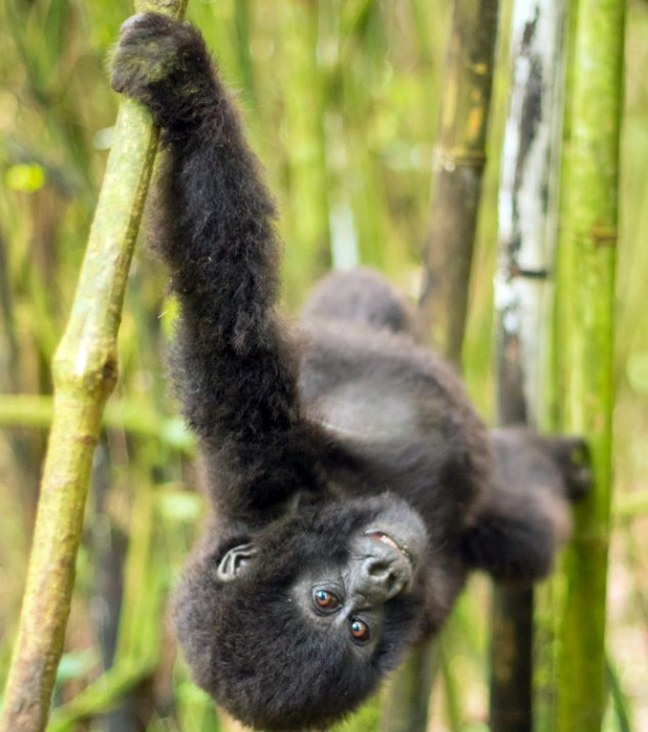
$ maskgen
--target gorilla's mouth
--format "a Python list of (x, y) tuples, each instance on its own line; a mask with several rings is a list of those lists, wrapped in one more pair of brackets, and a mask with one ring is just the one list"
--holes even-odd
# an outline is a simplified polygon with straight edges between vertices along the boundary
[(365, 533), (365, 535), (371, 538), (379, 541), (394, 549), (404, 556), (409, 562), (411, 565), (413, 562), (413, 558), (406, 545), (398, 543), (391, 535), (379, 530), (370, 530)]

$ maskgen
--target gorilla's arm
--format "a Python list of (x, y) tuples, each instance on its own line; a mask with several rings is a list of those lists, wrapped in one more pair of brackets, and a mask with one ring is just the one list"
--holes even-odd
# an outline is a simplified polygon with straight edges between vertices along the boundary
[(245, 142), (238, 116), (216, 72), (202, 40), (193, 27), (153, 13), (134, 17), (123, 25), (121, 40), (113, 59), (113, 88), (146, 103), (163, 132), (167, 158), (161, 181), (154, 244), (172, 271), (172, 285), (180, 303), (182, 313), (174, 362), (176, 378), (188, 422), (199, 438), (210, 475), (208, 484), (217, 486), (215, 499), (227, 513), (261, 520), (262, 513), (289, 498), (296, 489), (316, 489), (318, 480), (311, 428), (301, 419), (296, 387), (297, 363), (273, 310), (277, 289), (278, 244), (274, 229), (275, 206), (262, 181), (257, 160)]

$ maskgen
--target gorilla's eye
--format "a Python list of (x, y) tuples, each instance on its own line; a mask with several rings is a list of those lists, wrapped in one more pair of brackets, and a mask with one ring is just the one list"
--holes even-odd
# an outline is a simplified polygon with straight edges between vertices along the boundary
[(351, 619), (350, 626), (350, 633), (354, 641), (359, 643), (363, 643), (369, 640), (370, 636), (370, 630), (368, 625), (360, 619), (356, 617)]
[(340, 601), (338, 597), (330, 591), (323, 589), (315, 589), (313, 593), (313, 599), (316, 606), (319, 610), (326, 612), (335, 612), (340, 606)]

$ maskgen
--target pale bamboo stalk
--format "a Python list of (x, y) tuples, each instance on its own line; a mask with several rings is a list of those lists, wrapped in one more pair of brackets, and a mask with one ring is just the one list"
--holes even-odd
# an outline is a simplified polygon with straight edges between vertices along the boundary
[(604, 640), (606, 615), (607, 558), (610, 534), (612, 419), (614, 400), (613, 363), (616, 247), (618, 238), (619, 156), (623, 89), (623, 67), (625, 8), (624, 0), (575, 0), (572, 15), (574, 22), (570, 75), (570, 104), (565, 123), (567, 134), (565, 139), (558, 292), (561, 319), (560, 348), (565, 389), (563, 403), (563, 429), (586, 436), (591, 449), (595, 487), (588, 499), (575, 509), (575, 535), (565, 558), (564, 605), (558, 640), (557, 678), (560, 684), (555, 730), (559, 732), (592, 732), (600, 730), (606, 701)]
[[(74, 580), (76, 556), (80, 539), (92, 460), (101, 424), (103, 408), (117, 378), (117, 335), (128, 272), (157, 146), (158, 134), (147, 112), (133, 100), (122, 99), (116, 124), (113, 144), (68, 325), (55, 356), (52, 369), (55, 388), (54, 413), (45, 462), (18, 636), (6, 689), (0, 732), (39, 732), (46, 727), (55, 674), (62, 651)], [(137, 11), (156, 10), (179, 16), (184, 10), (184, 0), (152, 0), (136, 4)]]
[[(559, 146), (563, 75), (563, 34), (565, 10), (562, 0), (517, 0), (514, 7), (510, 61), (512, 77), (502, 156), (499, 198), (499, 254), (494, 296), (496, 305), (498, 378), (497, 385), (498, 422), (502, 425), (525, 424), (537, 427), (546, 397), (542, 381), (546, 371), (546, 351), (549, 338), (549, 279), (553, 271), (556, 233), (557, 150)], [(533, 626), (534, 593), (532, 589), (495, 586), (493, 596), (490, 697), (490, 725), (493, 732), (524, 732), (532, 728)]]

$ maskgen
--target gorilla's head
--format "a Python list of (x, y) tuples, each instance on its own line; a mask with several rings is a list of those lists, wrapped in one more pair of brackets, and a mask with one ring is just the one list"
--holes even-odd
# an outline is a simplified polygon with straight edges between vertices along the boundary
[(249, 536), (239, 537), (197, 557), (188, 570), (174, 601), (179, 638), (197, 683), (213, 695), (217, 702), (246, 724), (271, 731), (326, 727), (356, 707), (376, 687), (384, 672), (394, 667), (419, 630), (421, 595), (418, 569), (426, 553), (427, 537), (421, 518), (396, 496), (386, 494), (369, 500), (340, 502), (323, 508), (308, 507)]

